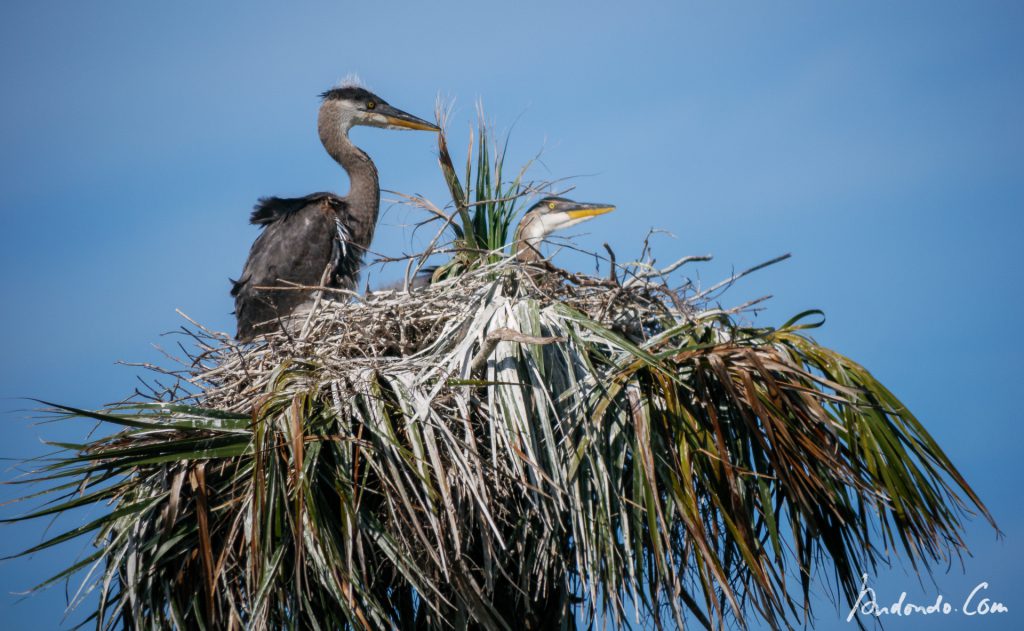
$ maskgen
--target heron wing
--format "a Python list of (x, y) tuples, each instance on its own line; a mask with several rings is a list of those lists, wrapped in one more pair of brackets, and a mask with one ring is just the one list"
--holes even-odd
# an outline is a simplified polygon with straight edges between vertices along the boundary
[(245, 340), (266, 329), (276, 326), (276, 320), (291, 313), (310, 298), (311, 291), (296, 288), (318, 286), (328, 265), (332, 268), (328, 282), (333, 285), (350, 248), (338, 241), (346, 233), (338, 228), (345, 203), (343, 199), (327, 192), (298, 198), (269, 198), (261, 200), (252, 214), (252, 223), (262, 226), (263, 230), (252, 246), (241, 276), (233, 285), (231, 293), (235, 298), (235, 312), (238, 322), (238, 338)]
[(259, 199), (250, 216), (250, 223), (254, 225), (266, 226), (292, 215), (300, 211), (309, 205), (324, 201), (333, 204), (339, 204), (344, 205), (344, 199), (330, 192), (318, 192), (301, 197), (294, 198), (266, 197)]

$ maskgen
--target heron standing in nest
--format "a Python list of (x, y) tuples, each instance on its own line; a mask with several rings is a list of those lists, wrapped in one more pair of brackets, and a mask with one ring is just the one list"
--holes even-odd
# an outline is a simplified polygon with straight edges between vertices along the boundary
[(327, 152), (349, 174), (350, 192), (344, 197), (328, 192), (319, 192), (297, 198), (272, 197), (260, 199), (249, 220), (264, 229), (253, 244), (239, 280), (232, 282), (238, 328), (236, 338), (247, 342), (257, 335), (277, 328), (280, 321), (310, 300), (314, 290), (305, 288), (323, 285), (330, 288), (354, 289), (363, 255), (371, 243), (379, 211), (380, 191), (377, 170), (368, 155), (353, 144), (348, 137), (349, 130), (356, 125), (393, 129), (439, 131), (437, 126), (393, 107), (366, 89), (351, 84), (324, 92), (318, 118), (319, 137)]

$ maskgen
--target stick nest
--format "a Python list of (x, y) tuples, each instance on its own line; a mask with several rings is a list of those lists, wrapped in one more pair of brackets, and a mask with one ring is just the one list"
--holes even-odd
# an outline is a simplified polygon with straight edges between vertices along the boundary
[[(193, 322), (197, 330), (188, 331), (198, 342), (199, 354), (190, 352), (186, 370), (171, 373), (183, 381), (159, 394), (159, 398), (182, 400), (182, 385), (194, 393), (186, 397), (193, 402), (226, 411), (247, 412), (283, 364), (302, 361), (312, 369), (316, 379), (348, 387), (369, 371), (400, 372), (434, 371), (440, 363), (449, 363), (456, 348), (464, 353), (468, 341), (473, 351), (466, 366), (451, 366), (454, 373), (481, 368), (498, 342), (547, 344), (562, 339), (556, 336), (534, 335), (480, 321), (481, 308), (490, 313), (523, 302), (543, 311), (558, 308), (571, 310), (638, 344), (661, 331), (691, 320), (699, 309), (689, 282), (672, 289), (665, 281), (661, 270), (632, 273), (628, 280), (567, 272), (547, 264), (520, 265), (510, 258), (449, 280), (410, 290), (396, 289), (359, 295), (348, 291), (322, 288), (310, 307), (282, 322), (276, 331), (260, 336), (254, 344), (242, 344)], [(685, 257), (689, 260), (701, 260), (705, 257)]]

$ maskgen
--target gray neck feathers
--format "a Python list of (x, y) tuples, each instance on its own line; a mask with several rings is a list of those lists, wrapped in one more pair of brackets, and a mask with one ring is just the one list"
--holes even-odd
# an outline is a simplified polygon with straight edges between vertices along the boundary
[(539, 249), (544, 237), (544, 228), (539, 214), (532, 212), (526, 214), (516, 230), (514, 245), (516, 259), (522, 262), (540, 262), (543, 258)]
[(380, 194), (378, 173), (370, 157), (353, 144), (348, 137), (348, 132), (351, 126), (351, 113), (327, 101), (321, 108), (318, 120), (318, 128), (320, 139), (328, 153), (348, 174), (350, 181), (350, 188), (346, 200), (349, 211), (346, 223), (351, 235), (353, 245), (359, 246), (365, 250), (371, 243), (379, 211)]

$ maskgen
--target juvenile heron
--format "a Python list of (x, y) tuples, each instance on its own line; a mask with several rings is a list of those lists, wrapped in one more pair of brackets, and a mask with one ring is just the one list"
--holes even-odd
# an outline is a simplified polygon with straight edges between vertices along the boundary
[(313, 290), (297, 288), (323, 285), (334, 288), (354, 289), (363, 255), (371, 243), (378, 215), (380, 196), (378, 173), (370, 157), (351, 142), (347, 134), (353, 126), (361, 125), (391, 129), (439, 131), (437, 126), (393, 107), (379, 97), (361, 87), (343, 86), (323, 93), (318, 118), (319, 137), (328, 154), (346, 171), (350, 180), (349, 194), (343, 197), (329, 192), (320, 192), (297, 198), (261, 198), (251, 214), (250, 222), (261, 227), (262, 232), (253, 244), (239, 280), (232, 282), (238, 328), (236, 338), (247, 342), (256, 335), (276, 328), (280, 319), (310, 300)]
[[(583, 203), (560, 197), (548, 196), (535, 203), (523, 217), (516, 229), (512, 247), (517, 260), (526, 263), (543, 261), (543, 257), (539, 248), (544, 239), (553, 233), (576, 225), (599, 215), (605, 214), (614, 210), (615, 206), (609, 204)], [(420, 270), (410, 283), (410, 288), (416, 289), (429, 286), (438, 267), (432, 266)], [(393, 283), (383, 289), (401, 289), (402, 283)]]
[(520, 222), (515, 233), (514, 244), (516, 258), (522, 262), (537, 262), (543, 260), (539, 247), (545, 238), (556, 231), (563, 230), (588, 220), (596, 216), (611, 212), (616, 207), (609, 204), (583, 203), (560, 197), (545, 197), (532, 206)]

